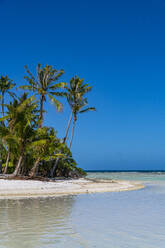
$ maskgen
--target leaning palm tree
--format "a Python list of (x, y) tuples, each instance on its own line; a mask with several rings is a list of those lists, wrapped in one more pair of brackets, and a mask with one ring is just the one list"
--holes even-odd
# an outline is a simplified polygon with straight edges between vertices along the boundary
[[(90, 91), (93, 88), (86, 83), (84, 85), (84, 79), (80, 79), (80, 78), (76, 76), (72, 78), (69, 83), (69, 86), (65, 86), (66, 91), (65, 95), (69, 104), (71, 108), (71, 112), (70, 117), (68, 123), (63, 141), (65, 144), (68, 134), (72, 119), (73, 119), (73, 123), (72, 134), (70, 143), (69, 148), (70, 148), (72, 143), (74, 132), (75, 127), (75, 123), (77, 119), (77, 114), (80, 113), (82, 112), (80, 111), (86, 112), (90, 110), (95, 110), (95, 108), (89, 108), (82, 110), (83, 107), (87, 105), (87, 99), (83, 99), (84, 95)], [(60, 157), (58, 157), (55, 162), (53, 167), (51, 171), (51, 177), (53, 177), (55, 171), (60, 160)]]
[(88, 85), (90, 84), (85, 83), (84, 85), (84, 79), (80, 79), (80, 78), (76, 76), (70, 79), (69, 86), (65, 86), (66, 92), (66, 94), (67, 100), (71, 108), (71, 112), (70, 116), (66, 130), (64, 140), (63, 138), (64, 143), (65, 143), (71, 123), (73, 115), (74, 107), (77, 101), (82, 100), (83, 96), (90, 91), (91, 91), (92, 87)]
[(67, 85), (63, 82), (57, 82), (60, 77), (64, 72), (64, 70), (57, 70), (52, 67), (53, 66), (47, 65), (45, 67), (41, 67), (41, 64), (37, 64), (37, 78), (30, 72), (27, 66), (25, 66), (28, 76), (25, 76), (25, 78), (28, 82), (28, 85), (21, 86), (18, 88), (35, 92), (36, 94), (40, 96), (40, 110), (39, 123), (39, 127), (42, 127), (43, 118), (43, 114), (44, 110), (43, 109), (43, 105), (46, 100), (47, 96), (53, 104), (54, 104), (59, 112), (62, 108), (62, 104), (55, 98), (59, 96), (64, 96), (64, 93), (59, 90), (62, 89)]
[(12, 92), (11, 91), (15, 85), (16, 84), (12, 83), (12, 79), (11, 81), (7, 76), (1, 76), (0, 81), (0, 88), (1, 102), (2, 112), (2, 116), (4, 116), (4, 111), (5, 95), (6, 93), (13, 97), (16, 95)]

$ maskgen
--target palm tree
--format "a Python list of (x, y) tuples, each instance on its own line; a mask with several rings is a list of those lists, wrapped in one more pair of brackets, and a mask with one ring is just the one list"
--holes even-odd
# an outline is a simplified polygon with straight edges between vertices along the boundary
[[(19, 171), (20, 171), (21, 165), (26, 149), (27, 145), (33, 141), (35, 134), (36, 121), (37, 101), (36, 101), (34, 96), (27, 98), (27, 94), (25, 94), (19, 99), (19, 103), (16, 99), (13, 104), (8, 105), (8, 111), (9, 109), (8, 115), (4, 116), (6, 117), (1, 118), (1, 120), (8, 120), (9, 129), (10, 131), (6, 137), (5, 136), (6, 141), (10, 140), (10, 143), (14, 144), (16, 146), (19, 153), (19, 157), (15, 170), (13, 174), (14, 176), (18, 175)], [(10, 148), (7, 155), (10, 156), (9, 154), (10, 152)], [(9, 159), (7, 156), (7, 160), (6, 164), (7, 163)]]
[[(65, 86), (66, 91), (65, 95), (69, 104), (71, 108), (71, 112), (69, 120), (67, 126), (65, 134), (63, 141), (63, 143), (65, 143), (67, 138), (68, 133), (71, 123), (73, 117), (73, 123), (72, 134), (70, 143), (69, 148), (70, 148), (72, 143), (74, 132), (75, 127), (75, 123), (77, 119), (77, 114), (80, 113), (81, 113), (81, 111), (85, 112), (91, 110), (95, 111), (95, 108), (89, 108), (82, 110), (83, 107), (87, 105), (87, 99), (83, 99), (84, 95), (90, 91), (91, 91), (92, 87), (88, 84), (84, 84), (84, 79), (80, 79), (80, 78), (76, 76), (72, 78), (69, 83), (69, 86)], [(60, 157), (58, 157), (55, 162), (53, 167), (51, 171), (51, 177), (53, 177), (55, 169), (56, 169), (58, 164), (60, 160)]]
[(73, 124), (71, 138), (69, 146), (70, 149), (71, 147), (71, 146), (74, 134), (75, 125), (76, 119), (77, 121), (77, 116), (79, 113), (83, 113), (89, 111), (95, 111), (95, 108), (93, 107), (88, 107), (84, 109), (84, 107), (88, 105), (87, 98), (84, 98), (85, 94), (91, 91), (92, 87), (88, 85), (90, 84), (85, 83), (84, 85), (84, 79), (80, 79), (79, 77), (75, 76), (70, 81), (69, 87), (65, 87), (67, 91), (67, 100), (71, 108), (71, 114), (66, 131), (64, 139), (64, 143), (66, 140), (69, 128), (71, 124), (71, 120), (73, 117)]
[[(11, 90), (15, 85), (16, 84), (12, 83), (12, 80), (11, 80), (6, 76), (3, 77), (2, 75), (0, 78), (0, 96), (1, 104), (2, 112), (2, 116), (4, 116), (4, 107), (5, 99), (5, 95), (7, 92), (10, 96), (14, 97), (15, 95), (15, 94), (11, 92)], [(0, 145), (0, 149), (2, 150), (3, 149), (2, 145)], [(0, 155), (1, 157), (0, 162), (1, 164), (2, 158), (1, 153)], [(2, 124), (4, 125), (4, 123), (2, 120)], [(2, 165), (0, 165), (0, 167), (2, 167)], [(0, 169), (1, 172), (1, 168)]]
[(61, 157), (64, 155), (59, 153), (58, 152), (62, 145), (56, 137), (56, 133), (52, 128), (50, 129), (46, 127), (45, 127), (37, 129), (36, 132), (36, 139), (31, 143), (29, 148), (33, 150), (33, 155), (35, 162), (29, 174), (29, 176), (33, 177), (36, 176), (39, 167), (39, 163), (42, 161), (50, 162), (51, 161), (56, 159), (58, 155), (59, 156)]
[(6, 174), (7, 172), (9, 162), (10, 156), (10, 149), (11, 145), (10, 138), (7, 138), (10, 136), (10, 132), (9, 128), (4, 125), (0, 125), (0, 136), (3, 146), (5, 146), (7, 150), (7, 156), (5, 168), (3, 173)]
[(88, 83), (84, 84), (84, 79), (80, 79), (79, 77), (75, 76), (74, 78), (73, 76), (69, 83), (69, 86), (65, 86), (66, 92), (66, 94), (67, 100), (71, 108), (71, 112), (70, 116), (66, 130), (64, 140), (63, 138), (64, 143), (65, 143), (71, 123), (73, 115), (73, 111), (74, 105), (75, 105), (77, 101), (82, 100), (83, 96), (91, 90), (92, 88)]
[[(6, 136), (8, 136), (9, 132), (9, 130), (5, 125), (1, 123), (0, 126), (0, 141), (1, 151), (0, 149), (1, 154), (1, 158), (4, 157), (4, 151), (5, 151), (5, 155), (6, 155), (8, 144), (8, 139), (7, 141)], [(5, 147), (5, 150), (4, 149)], [(8, 168), (8, 165), (7, 166)], [(7, 169), (6, 170), (7, 172)]]
[(2, 77), (4, 76), (1, 76), (0, 81), (0, 86), (1, 102), (2, 112), (2, 116), (4, 116), (4, 107), (5, 95), (7, 92), (10, 96), (14, 97), (15, 95), (12, 91), (11, 93), (11, 88), (12, 90), (15, 85), (16, 84), (12, 83), (12, 79), (11, 81), (7, 76)]
[[(2, 117), (0, 121), (8, 120), (7, 121), (8, 126), (3, 125), (0, 129), (0, 134), (2, 138), (8, 149), (8, 150), (5, 169), (4, 170), (4, 174), (6, 174), (8, 168), (10, 156), (14, 147), (18, 146), (16, 150), (20, 151), (18, 143), (19, 143), (19, 138), (21, 130), (17, 130), (19, 124), (21, 128), (21, 123), (22, 121), (22, 127), (25, 132), (26, 130), (27, 125), (31, 125), (30, 121), (35, 120), (37, 111), (37, 110), (34, 109), (37, 107), (37, 102), (34, 102), (35, 99), (34, 96), (28, 98), (26, 93), (25, 95), (25, 92), (18, 100), (14, 99), (14, 101), (4, 105), (7, 107), (7, 111), (6, 116)], [(28, 123), (26, 125), (25, 119)], [(35, 124), (36, 126), (36, 121)]]
[(64, 96), (64, 93), (58, 90), (65, 88), (63, 87), (67, 84), (63, 82), (57, 82), (60, 77), (64, 72), (64, 70), (57, 70), (52, 67), (53, 66), (47, 65), (45, 67), (41, 67), (41, 64), (37, 64), (37, 80), (29, 70), (27, 66), (25, 66), (28, 76), (25, 76), (25, 78), (28, 82), (28, 85), (20, 86), (21, 89), (32, 91), (36, 93), (36, 94), (40, 96), (40, 110), (39, 123), (39, 127), (42, 127), (43, 118), (43, 114), (44, 110), (43, 109), (43, 105), (46, 100), (46, 96), (49, 98), (52, 103), (56, 105), (57, 111), (63, 110), (62, 109), (62, 104), (56, 99), (56, 95), (57, 97)]
[[(18, 102), (15, 98), (14, 101), (9, 103), (10, 104), (5, 104), (5, 105), (7, 108), (6, 116), (3, 116), (0, 120), (3, 124), (3, 125), (0, 126), (0, 134), (3, 144), (5, 144), (5, 145), (7, 149), (7, 156), (5, 168), (3, 173), (6, 174), (8, 169), (9, 161), (12, 147), (14, 146), (13, 139), (12, 141), (11, 136), (13, 133), (13, 129), (16, 122), (16, 116), (17, 112), (16, 109), (18, 106)], [(4, 122), (6, 119), (7, 121), (7, 126), (4, 125)]]
[(13, 174), (14, 176), (18, 175), (18, 174), (20, 170), (22, 161), (24, 157), (24, 155), (26, 151), (27, 146), (34, 140), (36, 134), (36, 130), (34, 128), (36, 125), (36, 114), (37, 102), (34, 97), (30, 97), (29, 99), (25, 100), (25, 104), (24, 102), (18, 107), (18, 111), (19, 115), (18, 116), (18, 120), (14, 128), (14, 137), (15, 141), (18, 145), (20, 153), (20, 156), (14, 172)]
[(49, 139), (48, 132), (48, 128), (44, 127), (36, 129), (36, 133), (35, 138), (32, 143), (29, 144), (28, 149), (28, 150), (32, 150), (32, 155), (35, 161), (33, 166), (30, 171), (29, 176), (33, 177), (36, 176), (36, 173), (38, 169), (40, 161), (42, 160), (45, 155), (46, 158), (47, 154), (48, 140)]

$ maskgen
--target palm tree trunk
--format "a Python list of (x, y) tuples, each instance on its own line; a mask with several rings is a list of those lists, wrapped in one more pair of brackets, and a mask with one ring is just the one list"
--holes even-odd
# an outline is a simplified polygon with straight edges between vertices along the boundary
[(39, 120), (40, 118), (39, 127), (41, 128), (42, 127), (43, 117), (43, 105), (44, 99), (44, 95), (41, 95), (40, 102), (40, 115)]
[(2, 172), (2, 156), (3, 150), (3, 146), (4, 145), (0, 144), (0, 175)]
[(55, 170), (57, 167), (58, 163), (60, 159), (60, 158), (59, 156), (56, 160), (54, 165), (51, 171), (51, 172), (50, 176), (53, 177)]
[(70, 149), (72, 144), (74, 133), (75, 126), (76, 118), (77, 117), (74, 117), (73, 122), (72, 131), (71, 138), (69, 146), (69, 150)]
[(23, 154), (22, 154), (19, 159), (17, 165), (13, 174), (13, 176), (17, 176), (20, 168), (21, 167), (21, 163), (23, 158)]
[(40, 159), (39, 157), (36, 161), (29, 174), (29, 176), (33, 177), (36, 176), (36, 172), (39, 165)]
[(67, 128), (65, 134), (65, 136), (63, 140), (63, 142), (64, 144), (67, 138), (68, 133), (70, 126), (72, 118), (73, 112), (72, 110), (70, 117), (70, 118), (68, 122)]
[(4, 117), (4, 93), (2, 93), (2, 117)]
[(8, 151), (7, 159), (6, 162), (5, 169), (3, 174), (6, 174), (7, 172), (8, 167), (9, 163), (10, 155), (10, 151)]

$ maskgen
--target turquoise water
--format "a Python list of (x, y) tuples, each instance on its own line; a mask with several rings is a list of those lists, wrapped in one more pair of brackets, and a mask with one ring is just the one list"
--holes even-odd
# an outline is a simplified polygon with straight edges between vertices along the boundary
[(118, 179), (126, 179), (140, 181), (146, 185), (146, 188), (136, 191), (89, 194), (51, 198), (44, 198), (20, 200), (0, 200), (0, 247), (20, 248), (55, 248), (95, 248), (165, 248), (165, 242), (165, 174), (161, 173), (89, 173), (89, 177), (97, 178)]
[(165, 172), (130, 172), (88, 172), (87, 178), (91, 178), (106, 179), (111, 179), (128, 180), (148, 182), (151, 181), (149, 182), (161, 181), (165, 181)]

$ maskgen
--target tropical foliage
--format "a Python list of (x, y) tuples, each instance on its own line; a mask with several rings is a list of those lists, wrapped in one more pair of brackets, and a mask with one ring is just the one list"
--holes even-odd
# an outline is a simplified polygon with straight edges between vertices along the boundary
[[(19, 176), (25, 176), (34, 177), (38, 176), (51, 177), (75, 177), (86, 174), (82, 169), (78, 168), (70, 150), (73, 139), (73, 136), (78, 114), (96, 109), (93, 107), (88, 107), (88, 102), (85, 94), (91, 90), (91, 86), (85, 83), (84, 80), (74, 76), (69, 83), (58, 81), (64, 72), (63, 70), (57, 70), (49, 65), (42, 67), (38, 63), (36, 77), (30, 72), (27, 66), (25, 67), (28, 75), (25, 78), (29, 84), (19, 86), (14, 90), (15, 83), (6, 76), (1, 76), (0, 81), (1, 118), (0, 119), (0, 146), (1, 172), (12, 177)], [(71, 110), (70, 118), (63, 139), (57, 138), (57, 131), (51, 127), (43, 126), (44, 103), (48, 97), (55, 105), (58, 112), (64, 107), (58, 97), (66, 98)], [(68, 147), (66, 141), (69, 141), (69, 130), (72, 123), (72, 129)], [(24, 91), (19, 95), (17, 89), (19, 88)], [(8, 93), (8, 98), (5, 97)], [(27, 90), (30, 92), (25, 92)]]

